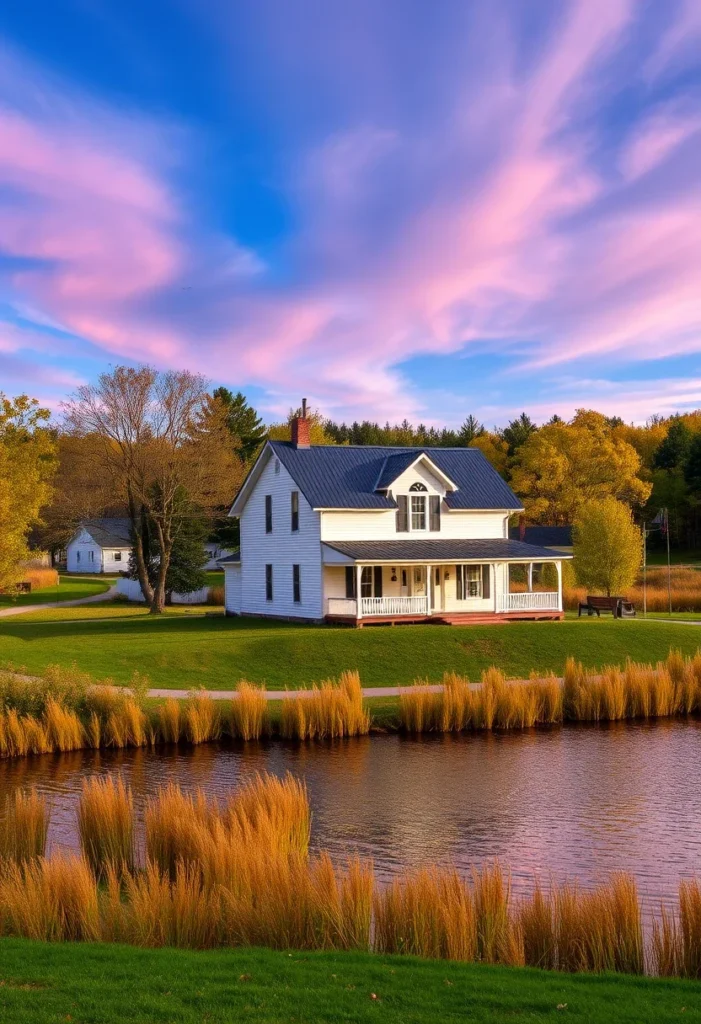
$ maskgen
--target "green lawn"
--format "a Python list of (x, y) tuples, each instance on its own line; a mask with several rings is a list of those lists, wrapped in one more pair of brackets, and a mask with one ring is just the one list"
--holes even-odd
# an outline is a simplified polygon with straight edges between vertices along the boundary
[(78, 576), (61, 575), (57, 586), (36, 589), (29, 593), (12, 596), (5, 594), (0, 594), (0, 609), (7, 607), (40, 605), (52, 602), (73, 600), (91, 596), (102, 593), (109, 589), (113, 581), (103, 576)]
[(650, 662), (665, 656), (672, 646), (692, 654), (701, 643), (699, 627), (674, 623), (585, 619), (560, 622), (521, 622), (486, 626), (446, 627), (431, 625), (365, 628), (361, 630), (324, 626), (307, 626), (176, 611), (157, 619), (137, 610), (115, 606), (109, 609), (83, 609), (84, 619), (65, 619), (63, 610), (44, 613), (46, 618), (0, 620), (0, 663), (38, 672), (50, 663), (75, 664), (96, 676), (125, 682), (137, 668), (156, 686), (230, 688), (242, 677), (274, 687), (295, 686), (338, 675), (343, 669), (359, 669), (364, 685), (407, 684), (420, 677), (438, 682), (445, 670), (456, 670), (476, 680), (483, 669), (495, 663), (511, 677), (526, 677), (531, 669), (559, 671), (570, 653), (592, 668), (608, 663), (623, 663), (627, 657)]
[(50, 944), (4, 939), (0, 941), (0, 1020), (9, 1024), (53, 1024), (62, 1020), (89, 1024), (187, 1024), (249, 1022), (253, 1024), (328, 1024), (339, 1021), (419, 1024), (450, 1021), (491, 1024), (564, 1020), (590, 1024), (665, 1024), (672, 1021), (701, 1022), (701, 983), (607, 975), (586, 976), (359, 954), (291, 953), (254, 950), (203, 952), (134, 949), (122, 946)]

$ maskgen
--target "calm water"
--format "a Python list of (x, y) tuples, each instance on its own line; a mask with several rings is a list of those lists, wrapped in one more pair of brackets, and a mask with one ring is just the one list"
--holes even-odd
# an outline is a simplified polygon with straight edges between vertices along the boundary
[(574, 728), (506, 735), (432, 737), (418, 740), (386, 735), (326, 745), (295, 746), (279, 743), (202, 747), (173, 751), (83, 752), (0, 763), (0, 795), (30, 784), (49, 794), (52, 808), (50, 846), (76, 848), (75, 807), (84, 777), (119, 772), (134, 790), (138, 804), (171, 779), (187, 789), (202, 787), (210, 794), (223, 794), (258, 771), (291, 772), (307, 780), (313, 812), (313, 844), (343, 858), (351, 850), (374, 858), (379, 877), (387, 877), (404, 867), (428, 862), (453, 863), (463, 869), (496, 856), (512, 869), (515, 889), (528, 888), (532, 876), (578, 879), (587, 886), (614, 870), (633, 871), (644, 895), (652, 903), (673, 898), (680, 876), (701, 875), (701, 727), (698, 723), (668, 723)]

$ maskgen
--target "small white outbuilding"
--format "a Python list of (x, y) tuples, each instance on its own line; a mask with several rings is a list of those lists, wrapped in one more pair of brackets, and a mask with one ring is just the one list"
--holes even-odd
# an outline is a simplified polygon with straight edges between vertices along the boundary
[(71, 573), (118, 573), (127, 570), (132, 547), (129, 518), (111, 517), (84, 521), (71, 539), (67, 546), (67, 571)]

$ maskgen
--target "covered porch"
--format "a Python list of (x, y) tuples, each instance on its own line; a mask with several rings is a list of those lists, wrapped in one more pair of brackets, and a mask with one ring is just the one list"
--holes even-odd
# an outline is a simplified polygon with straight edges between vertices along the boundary
[[(562, 554), (547, 549), (513, 550), (514, 542), (522, 549), (532, 546), (506, 540), (486, 542), (459, 542), (460, 548), (454, 551), (455, 543), (440, 541), (412, 542), (416, 549), (407, 551), (407, 544), (402, 542), (401, 558), (380, 558), (387, 551), (359, 552), (355, 558), (335, 545), (323, 563), (324, 616), (327, 620), (356, 625), (429, 621), (449, 624), (500, 621), (511, 619), (562, 619)], [(451, 548), (433, 553), (431, 558), (407, 558), (407, 554), (420, 556), (422, 544), (441, 545), (449, 544)], [(548, 587), (537, 581), (534, 569), (546, 563), (553, 565)], [(378, 542), (365, 542), (364, 549)], [(447, 556), (437, 560), (436, 554)], [(492, 549), (497, 542), (498, 552)], [(516, 566), (523, 567), (517, 574)]]

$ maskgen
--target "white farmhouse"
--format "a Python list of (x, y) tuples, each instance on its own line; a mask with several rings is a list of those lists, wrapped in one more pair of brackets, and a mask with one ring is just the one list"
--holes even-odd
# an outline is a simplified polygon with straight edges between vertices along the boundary
[[(569, 555), (509, 538), (509, 518), (523, 506), (479, 450), (467, 448), (400, 448), (365, 446), (315, 446), (309, 444), (309, 423), (304, 414), (293, 421), (291, 442), (268, 442), (241, 487), (229, 514), (240, 518), (240, 553), (219, 561), (225, 572), (227, 613), (355, 624), (408, 621), (476, 622), (516, 618), (562, 618), (562, 562)], [(512, 565), (541, 565), (546, 561), (556, 565), (557, 589), (512, 593), (510, 574)]]
[(111, 517), (87, 520), (83, 522), (68, 544), (66, 566), (68, 573), (117, 573), (128, 569), (129, 556), (132, 549), (130, 530), (130, 522), (128, 518)]

